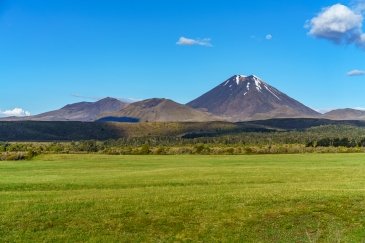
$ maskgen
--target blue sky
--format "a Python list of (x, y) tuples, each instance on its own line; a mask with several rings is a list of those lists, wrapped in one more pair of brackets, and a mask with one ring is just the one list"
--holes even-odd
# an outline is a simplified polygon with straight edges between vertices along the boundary
[[(0, 113), (20, 108), (33, 114), (59, 108), (67, 104), (85, 100), (90, 101), (108, 96), (122, 98), (144, 99), (154, 97), (170, 98), (181, 103), (185, 103), (199, 96), (235, 74), (254, 74), (290, 96), (315, 109), (325, 109), (351, 107), (365, 107), (365, 77), (362, 72), (365, 68), (365, 41), (361, 43), (362, 33), (362, 2), (334, 1), (282, 0), (278, 1), (264, 0), (247, 1), (237, 0), (224, 1), (198, 0), (53, 0), (0, 0)], [(334, 15), (341, 11), (348, 14), (338, 26), (346, 29), (334, 30), (323, 25), (331, 24)], [(347, 75), (351, 70), (354, 76)], [(325, 9), (332, 6), (339, 8)], [(317, 21), (310, 21), (317, 17)]]

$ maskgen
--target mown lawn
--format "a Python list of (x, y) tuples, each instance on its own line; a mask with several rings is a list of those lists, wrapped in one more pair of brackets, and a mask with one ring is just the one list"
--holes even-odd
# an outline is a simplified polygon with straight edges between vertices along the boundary
[(75, 242), (80, 241), (103, 242), (177, 242), (184, 241), (223, 242), (365, 242), (365, 154), (307, 154), (305, 155), (217, 156), (115, 156), (93, 155), (51, 155), (38, 157), (32, 161), (14, 162), (0, 162), (0, 242)]

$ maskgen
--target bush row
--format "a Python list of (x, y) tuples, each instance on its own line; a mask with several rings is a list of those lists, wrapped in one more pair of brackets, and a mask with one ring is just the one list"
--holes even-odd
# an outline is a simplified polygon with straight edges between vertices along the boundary
[(36, 156), (37, 155), (36, 152), (32, 151), (27, 151), (29, 152), (0, 152), (0, 161), (10, 161), (25, 160), (29, 160)]
[(352, 147), (340, 146), (336, 147), (332, 146), (327, 147), (313, 146), (308, 146), (300, 144), (266, 145), (233, 145), (199, 144), (192, 145), (172, 146), (151, 146), (146, 144), (141, 146), (111, 146), (107, 147), (101, 146), (96, 141), (92, 142), (82, 143), (89, 146), (70, 146), (70, 143), (47, 144), (34, 144), (30, 144), (19, 146), (21, 148), (26, 148), (29, 146), (27, 151), (22, 151), (2, 152), (0, 160), (13, 160), (30, 159), (39, 154), (48, 154), (57, 153), (61, 154), (74, 153), (94, 153), (114, 155), (182, 155), (186, 154), (215, 155), (233, 155), (256, 154), (284, 154), (307, 153), (348, 153), (365, 152), (365, 147)]

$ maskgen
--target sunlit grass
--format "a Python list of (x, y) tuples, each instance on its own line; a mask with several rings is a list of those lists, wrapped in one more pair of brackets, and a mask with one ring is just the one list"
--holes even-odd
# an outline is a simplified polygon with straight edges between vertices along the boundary
[(39, 157), (33, 161), (17, 162), (0, 162), (0, 241), (10, 242), (17, 241), (27, 242), (56, 241), (134, 242), (139, 241), (188, 241), (293, 242), (337, 241), (358, 242), (365, 240), (365, 156), (361, 154), (308, 154), (303, 155), (223, 156), (114, 156), (92, 155), (51, 155)]

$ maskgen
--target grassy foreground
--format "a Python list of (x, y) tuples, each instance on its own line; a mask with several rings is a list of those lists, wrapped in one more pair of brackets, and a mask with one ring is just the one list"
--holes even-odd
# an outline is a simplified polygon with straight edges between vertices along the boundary
[(365, 154), (308, 154), (302, 155), (220, 156), (116, 156), (94, 155), (52, 155), (42, 156), (32, 161), (14, 162), (0, 162), (0, 241), (5, 242), (70, 242), (81, 241), (104, 242), (121, 242), (196, 241), (211, 242), (216, 241), (235, 242), (365, 242)]

